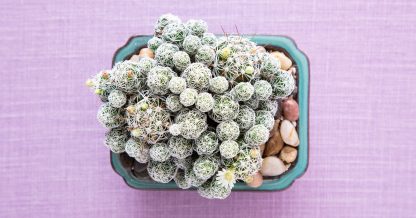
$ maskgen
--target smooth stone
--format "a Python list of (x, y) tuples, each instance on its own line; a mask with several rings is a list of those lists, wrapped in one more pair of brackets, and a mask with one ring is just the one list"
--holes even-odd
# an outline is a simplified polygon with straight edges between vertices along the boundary
[(281, 160), (275, 156), (272, 156), (264, 158), (260, 171), (260, 173), (264, 176), (276, 176), (280, 175), (286, 171), (287, 169), (282, 160)]
[(296, 75), (297, 70), (296, 69), (295, 67), (291, 67), (288, 71), (290, 73), (294, 75)]
[(286, 71), (292, 66), (292, 62), (285, 54), (281, 52), (276, 51), (271, 53), (271, 54), (279, 60), (281, 64), (281, 68)]
[(251, 181), (249, 183), (245, 183), (247, 184), (247, 186), (251, 187), (256, 188), (261, 186), (263, 182), (263, 176), (258, 172), (251, 177)]
[(287, 100), (282, 101), (281, 107), (282, 105), (282, 111), (284, 118), (290, 121), (295, 121), (299, 119), (299, 108), (298, 104), (295, 100), (291, 99), (287, 99)]
[(130, 60), (135, 62), (139, 62), (139, 61), (141, 57), (138, 55), (133, 55), (130, 59)]
[(281, 123), (280, 129), (280, 133), (282, 138), (284, 142), (285, 143), (287, 144), (295, 147), (299, 145), (299, 139), (298, 134), (294, 125), (288, 120), (283, 120)]
[(281, 151), (279, 157), (281, 160), (287, 163), (291, 163), (295, 161), (297, 157), (297, 149), (294, 148), (289, 146), (285, 146)]
[(154, 54), (152, 50), (148, 48), (142, 48), (139, 53), (139, 57), (148, 57), (153, 59), (154, 58)]
[(284, 145), (284, 143), (280, 133), (278, 130), (276, 130), (266, 144), (264, 155), (266, 157), (275, 155), (279, 153), (283, 147)]
[(279, 132), (279, 127), (280, 121), (278, 118), (276, 121), (275, 119), (274, 125), (272, 129), (271, 131), (270, 129), (270, 137), (271, 137), (277, 132)]

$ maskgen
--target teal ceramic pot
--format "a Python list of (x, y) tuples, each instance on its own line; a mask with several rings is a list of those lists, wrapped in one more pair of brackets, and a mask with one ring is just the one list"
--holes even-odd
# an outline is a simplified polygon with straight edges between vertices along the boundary
[[(309, 93), (309, 63), (305, 54), (297, 48), (293, 40), (287, 37), (279, 36), (247, 36), (254, 42), (265, 47), (268, 50), (275, 50), (283, 52), (291, 59), (297, 69), (298, 74), (297, 85), (298, 89), (295, 98), (298, 102), (299, 106), (299, 118), (297, 126), (300, 142), (298, 149), (298, 157), (294, 164), (282, 175), (275, 177), (266, 177), (262, 185), (257, 188), (252, 188), (241, 182), (236, 183), (233, 190), (256, 191), (265, 191), (282, 190), (288, 187), (307, 170), (308, 162), (308, 152), (309, 148), (308, 131), (309, 124), (308, 115)], [(114, 169), (125, 181), (130, 187), (138, 189), (179, 189), (173, 181), (166, 184), (158, 183), (151, 180), (147, 173), (145, 164), (141, 164), (135, 161), (125, 153), (117, 154), (111, 152), (111, 163)], [(113, 60), (113, 65), (118, 62), (129, 59), (133, 55), (138, 53), (140, 49), (147, 46), (147, 42), (152, 36), (135, 36), (130, 38), (126, 44), (116, 51)]]

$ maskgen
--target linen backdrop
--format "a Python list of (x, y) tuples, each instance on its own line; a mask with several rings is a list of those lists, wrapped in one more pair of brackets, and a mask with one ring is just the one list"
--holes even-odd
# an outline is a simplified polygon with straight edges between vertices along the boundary
[[(68, 0), (64, 1), (32, 0), (2, 0), (0, 4), (0, 55), (0, 217), (205, 217), (415, 217), (416, 141), (416, 2), (409, 0), (384, 1), (368, 0), (333, 1), (329, 0), (275, 1), (271, 0), (185, 1)], [(195, 192), (181, 191), (139, 191), (127, 187), (121, 178), (113, 172), (109, 160), (109, 152), (103, 145), (104, 130), (95, 119), (99, 101), (84, 85), (85, 79), (101, 69), (110, 68), (113, 53), (132, 35), (152, 33), (154, 23), (159, 15), (169, 12), (179, 15), (182, 19), (199, 18), (208, 21), (210, 31), (221, 34), (221, 25), (227, 33), (236, 33), (234, 26), (238, 27), (239, 33), (286, 35), (292, 37), (310, 59), (310, 158), (308, 172), (284, 192), (236, 192), (224, 201), (211, 201), (203, 199)]]

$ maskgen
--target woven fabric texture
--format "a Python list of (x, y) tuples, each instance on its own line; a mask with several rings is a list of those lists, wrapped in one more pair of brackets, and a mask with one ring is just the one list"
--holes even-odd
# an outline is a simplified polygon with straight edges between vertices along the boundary
[[(68, 0), (64, 1), (32, 0), (3, 0), (0, 4), (0, 124), (0, 217), (141, 217), (145, 218), (174, 217), (186, 218), (203, 217), (309, 217), (415, 217), (416, 191), (416, 87), (416, 2), (411, 0), (384, 1), (370, 0), (334, 1), (330, 0), (298, 1), (263, 0), (195, 1), (163, 0), (153, 1)], [(221, 34), (223, 29), (228, 33), (236, 33), (235, 25), (242, 34), (289, 35), (309, 57), (311, 74), (310, 93), (310, 158), (308, 171), (288, 189), (281, 192), (236, 192), (224, 201), (204, 200), (196, 192), (182, 191), (143, 191), (130, 189), (111, 168), (108, 150), (103, 146), (104, 128), (95, 120), (99, 101), (84, 85), (85, 79), (103, 68), (110, 68), (113, 54), (131, 35), (151, 34), (157, 16), (169, 12), (179, 15), (182, 19), (199, 18), (206, 20), (212, 32)]]

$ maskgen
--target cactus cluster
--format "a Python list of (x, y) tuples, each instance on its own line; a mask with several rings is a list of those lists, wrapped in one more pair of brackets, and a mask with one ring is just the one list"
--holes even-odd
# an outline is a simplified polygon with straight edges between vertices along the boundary
[(259, 171), (262, 160), (259, 146), (269, 140), (269, 132), (273, 127), (278, 100), (291, 94), (295, 88), (295, 80), (291, 74), (281, 69), (279, 60), (249, 39), (241, 36), (226, 36), (218, 37), (208, 31), (208, 25), (203, 20), (190, 20), (183, 22), (176, 15), (164, 14), (156, 21), (154, 36), (147, 43), (148, 49), (153, 55), (142, 56), (138, 59), (126, 60), (115, 64), (111, 70), (102, 71), (87, 81), (87, 85), (104, 101), (97, 114), (98, 121), (109, 130), (105, 138), (105, 144), (112, 152), (119, 153), (125, 152), (139, 163), (147, 163), (148, 174), (154, 181), (162, 183), (175, 182), (179, 188), (187, 189), (195, 186), (202, 197), (222, 199), (228, 197), (236, 180), (244, 181)]

